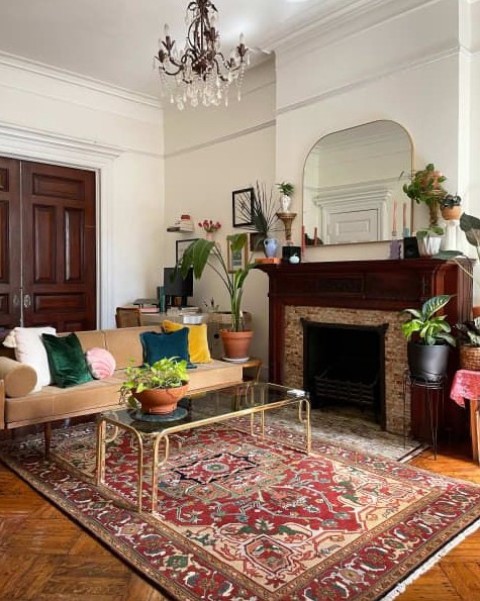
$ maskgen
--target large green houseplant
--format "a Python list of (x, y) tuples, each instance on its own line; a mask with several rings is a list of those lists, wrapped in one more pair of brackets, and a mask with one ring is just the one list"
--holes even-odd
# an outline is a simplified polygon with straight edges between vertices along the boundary
[(135, 366), (130, 366), (125, 369), (127, 378), (122, 384), (120, 390), (120, 400), (132, 408), (137, 410), (140, 403), (143, 413), (164, 414), (173, 411), (176, 407), (177, 403), (185, 394), (188, 388), (189, 375), (187, 369), (187, 361), (172, 357), (170, 358), (162, 358), (151, 365), (145, 364), (139, 367)]
[[(237, 334), (233, 339), (251, 342), (252, 331), (245, 332), (243, 328), (242, 311), (242, 301), (245, 281), (251, 269), (256, 266), (250, 257), (238, 267), (230, 269), (219, 247), (215, 242), (202, 239), (198, 239), (188, 246), (176, 268), (181, 274), (184, 279), (192, 268), (195, 279), (199, 279), (208, 265), (218, 276), (228, 292), (232, 319), (231, 331)], [(246, 256), (246, 248), (248, 241), (248, 237), (246, 233), (227, 235), (227, 243), (229, 247), (230, 257)], [(227, 358), (247, 358), (246, 350), (231, 350), (226, 347), (228, 335), (222, 329), (221, 334)]]
[(402, 312), (409, 315), (410, 319), (402, 324), (402, 331), (408, 343), (407, 349), (409, 369), (412, 377), (428, 382), (438, 381), (446, 372), (449, 349), (448, 345), (455, 346), (455, 339), (451, 334), (451, 326), (446, 320), (446, 315), (437, 315), (438, 311), (444, 308), (451, 299), (453, 295), (439, 295), (426, 300), (420, 309), (412, 308), (406, 309)]

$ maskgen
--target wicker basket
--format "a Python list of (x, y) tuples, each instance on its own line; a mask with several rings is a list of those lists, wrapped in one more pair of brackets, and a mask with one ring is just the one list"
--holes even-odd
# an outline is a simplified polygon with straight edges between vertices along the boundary
[(480, 347), (477, 347), (465, 345), (461, 345), (459, 350), (460, 352), (460, 368), (475, 371), (480, 371)]

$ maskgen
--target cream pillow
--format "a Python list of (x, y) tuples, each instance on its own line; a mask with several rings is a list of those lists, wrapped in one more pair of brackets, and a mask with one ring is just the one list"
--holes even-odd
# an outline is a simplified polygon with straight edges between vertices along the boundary
[(37, 372), (37, 382), (33, 391), (39, 391), (44, 386), (51, 384), (51, 376), (49, 366), (47, 353), (41, 337), (43, 333), (56, 335), (56, 329), (47, 325), (46, 327), (31, 328), (17, 327), (9, 334), (9, 346), (12, 346), (12, 332), (14, 336), (14, 348), (16, 360), (24, 364), (29, 365)]

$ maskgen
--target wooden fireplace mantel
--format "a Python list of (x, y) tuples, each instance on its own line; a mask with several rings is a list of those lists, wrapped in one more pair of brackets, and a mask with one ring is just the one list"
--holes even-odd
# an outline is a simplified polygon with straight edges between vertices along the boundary
[[(440, 294), (454, 294), (455, 298), (448, 305), (448, 320), (451, 325), (470, 318), (472, 302), (472, 279), (453, 261), (445, 261), (428, 258), (415, 259), (300, 263), (296, 265), (285, 263), (278, 265), (266, 264), (257, 266), (269, 276), (269, 381), (283, 383), (284, 329), (285, 307), (289, 305), (298, 306), (321, 306), (386, 311), (400, 311), (406, 308), (419, 307), (430, 297)], [(471, 270), (471, 262), (467, 259), (460, 259), (467, 270)]]

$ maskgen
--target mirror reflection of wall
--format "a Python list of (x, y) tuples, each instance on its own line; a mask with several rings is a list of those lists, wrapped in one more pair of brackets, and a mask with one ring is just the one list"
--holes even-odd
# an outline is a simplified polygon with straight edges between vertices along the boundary
[(411, 231), (412, 217), (412, 203), (402, 190), (403, 183), (409, 181), (412, 170), (413, 152), (410, 136), (403, 127), (392, 121), (380, 120), (329, 134), (318, 141), (307, 156), (304, 169), (303, 194), (303, 220), (306, 244), (340, 244), (389, 240), (395, 237), (401, 238), (406, 230)]

